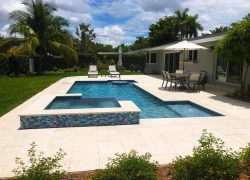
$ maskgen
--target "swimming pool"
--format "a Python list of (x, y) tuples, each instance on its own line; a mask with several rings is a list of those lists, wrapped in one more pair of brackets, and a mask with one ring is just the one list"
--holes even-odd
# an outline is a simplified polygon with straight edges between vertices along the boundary
[(216, 116), (220, 116), (220, 114), (198, 105), (188, 101), (184, 101), (166, 102), (161, 100), (145, 91), (133, 84), (133, 81), (121, 85), (117, 84), (112, 84), (112, 81), (94, 81), (90, 82), (84, 81), (78, 81), (73, 84), (73, 86), (69, 89), (68, 94), (81, 93), (83, 98), (114, 98), (118, 101), (132, 101), (141, 109), (140, 118), (164, 118), (187, 117), (201, 117)]
[(56, 97), (45, 109), (75, 109), (94, 108), (106, 108), (121, 107), (119, 103), (113, 98), (88, 98), (78, 97), (80, 96), (75, 97), (59, 96), (60, 97)]

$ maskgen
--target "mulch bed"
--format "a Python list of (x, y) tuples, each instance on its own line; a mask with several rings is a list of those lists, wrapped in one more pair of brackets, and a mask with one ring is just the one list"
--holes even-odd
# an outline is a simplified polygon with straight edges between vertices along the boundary
[[(85, 171), (73, 172), (67, 173), (65, 177), (61, 180), (91, 180), (92, 178), (99, 170), (92, 170), (90, 171)], [(172, 169), (171, 165), (159, 165), (157, 168), (157, 176), (158, 180), (173, 180), (173, 176), (171, 175)], [(239, 178), (239, 180), (250, 180), (250, 176), (246, 175), (247, 174), (242, 173)], [(10, 180), (13, 178), (0, 178), (0, 180)]]
[[(99, 170), (92, 170), (94, 171), (90, 171), (74, 172), (68, 173), (66, 176), (63, 180), (91, 180), (91, 177)], [(171, 165), (159, 165), (157, 168), (157, 176), (158, 180), (173, 180), (173, 176), (171, 174), (171, 169), (172, 169)], [(250, 176), (247, 175), (242, 173), (239, 178), (239, 180), (250, 180)]]
[[(74, 172), (68, 173), (64, 179), (62, 180), (91, 180), (91, 177), (99, 170), (92, 170), (94, 171), (90, 171)], [(159, 180), (171, 180), (173, 179), (171, 173), (171, 166), (169, 165), (159, 165), (157, 168), (157, 176)]]

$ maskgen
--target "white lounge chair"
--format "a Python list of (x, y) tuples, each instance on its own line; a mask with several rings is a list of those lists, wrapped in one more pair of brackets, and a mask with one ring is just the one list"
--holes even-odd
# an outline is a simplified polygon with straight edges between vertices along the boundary
[(109, 70), (108, 71), (111, 77), (114, 76), (119, 76), (120, 79), (120, 73), (116, 70), (116, 66), (114, 65), (109, 65)]
[(90, 65), (89, 68), (88, 75), (89, 79), (91, 77), (98, 77), (98, 75), (97, 66), (95, 65)]

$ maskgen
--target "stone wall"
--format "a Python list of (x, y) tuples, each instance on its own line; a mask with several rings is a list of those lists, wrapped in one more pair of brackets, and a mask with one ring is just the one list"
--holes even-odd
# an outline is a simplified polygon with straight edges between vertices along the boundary
[(29, 129), (50, 128), (71, 127), (97, 126), (123, 125), (138, 124), (139, 124), (140, 113), (138, 112), (126, 112), (122, 113), (112, 113), (90, 114), (78, 114), (56, 115), (41, 115), (31, 116), (33, 115), (25, 116), (20, 116), (20, 122), (21, 124), (20, 129)]

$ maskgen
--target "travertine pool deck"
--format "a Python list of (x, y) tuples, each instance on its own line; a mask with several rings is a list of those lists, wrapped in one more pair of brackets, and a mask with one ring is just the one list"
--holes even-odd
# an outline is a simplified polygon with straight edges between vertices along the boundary
[(0, 118), (0, 177), (5, 177), (14, 175), (11, 171), (17, 166), (14, 161), (16, 156), (27, 159), (27, 150), (30, 146), (30, 142), (36, 142), (38, 151), (43, 151), (47, 155), (52, 155), (61, 147), (67, 154), (62, 163), (64, 167), (67, 171), (79, 171), (96, 169), (101, 168), (107, 163), (107, 159), (117, 153), (127, 152), (134, 149), (141, 153), (150, 152), (155, 160), (159, 161), (160, 164), (165, 164), (171, 161), (175, 157), (179, 155), (184, 155), (192, 153), (192, 147), (196, 145), (203, 128), (224, 140), (227, 146), (236, 150), (250, 142), (250, 104), (236, 100), (231, 99), (224, 96), (225, 92), (223, 88), (219, 88), (218, 86), (208, 85), (207, 90), (199, 93), (188, 93), (184, 91), (170, 91), (162, 89), (160, 76), (132, 75), (130, 76), (122, 76), (121, 80), (136, 80), (138, 86), (165, 101), (179, 101), (188, 100), (225, 115), (217, 117), (176, 118), (160, 119), (141, 119), (139, 125), (105, 126), (95, 127), (56, 128), (19, 130), (20, 124), (19, 115), (37, 106), (46, 98), (50, 98), (54, 95), (63, 94), (68, 90), (75, 81), (102, 80), (117, 79), (108, 77), (89, 78), (82, 76), (65, 78), (57, 82)]

